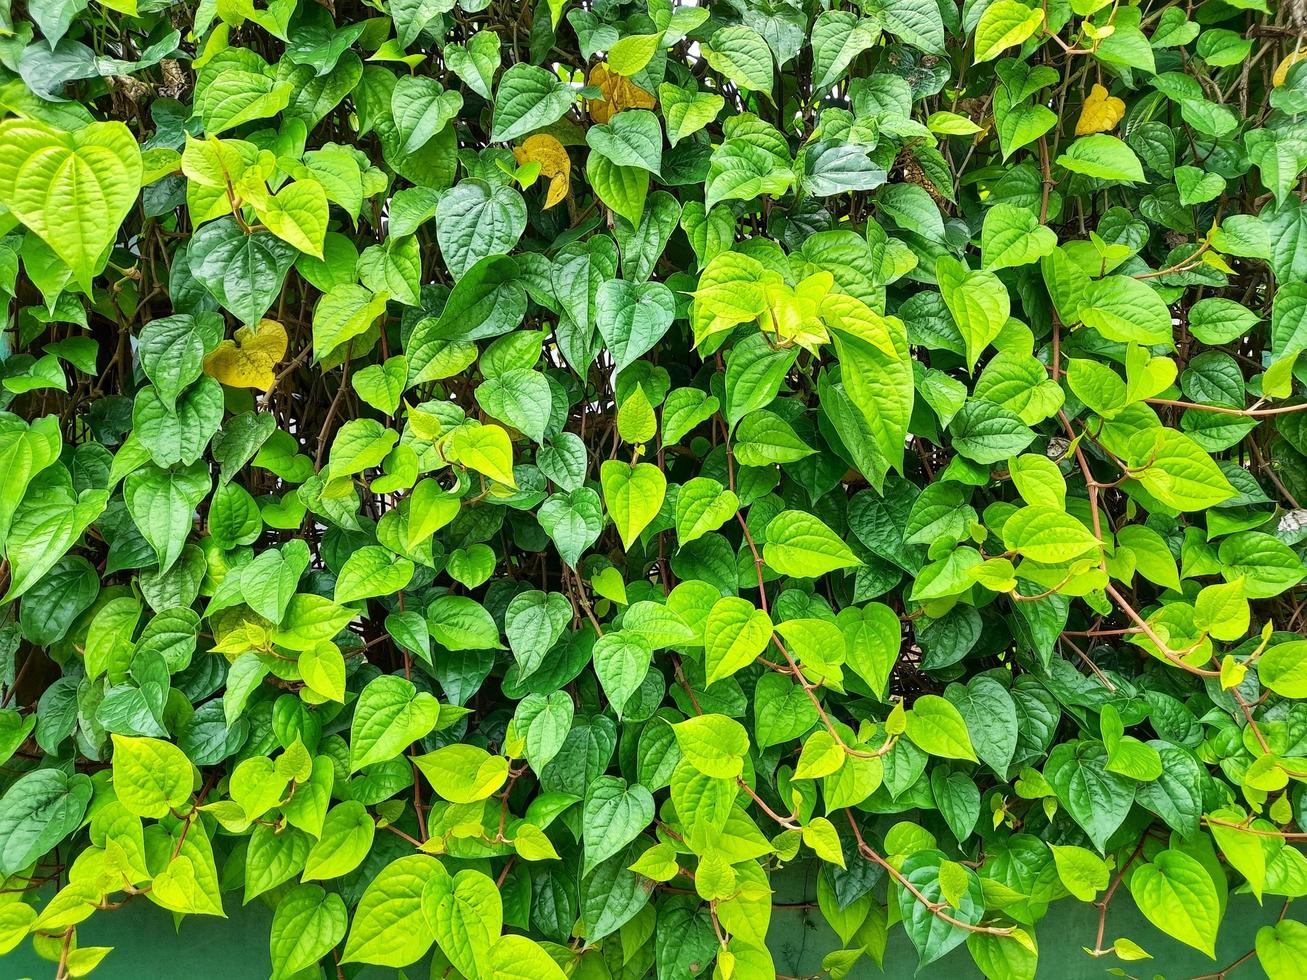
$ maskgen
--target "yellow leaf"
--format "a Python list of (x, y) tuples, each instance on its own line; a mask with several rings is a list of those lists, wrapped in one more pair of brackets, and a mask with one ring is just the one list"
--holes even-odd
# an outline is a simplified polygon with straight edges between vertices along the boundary
[(274, 368), (287, 352), (288, 340), (284, 327), (276, 321), (264, 318), (253, 329), (244, 326), (237, 329), (233, 340), (224, 340), (204, 361), (204, 371), (222, 384), (229, 386), (266, 390), (273, 384), (275, 377)]
[(260, 220), (273, 234), (304, 252), (321, 259), (324, 240), (329, 218), (329, 203), (324, 186), (314, 178), (291, 181), (274, 194), (260, 193), (248, 199)]
[(454, 431), (446, 448), (447, 458), (509, 487), (516, 489), (513, 466), (511, 441), (506, 431), (498, 424), (480, 424), (470, 421)]
[(587, 110), (595, 123), (606, 124), (618, 112), (632, 108), (653, 109), (657, 103), (653, 95), (636, 85), (627, 78), (609, 70), (605, 64), (598, 64), (590, 73), (589, 84), (600, 89), (603, 98), (587, 101)]
[(1274, 87), (1278, 87), (1286, 81), (1289, 70), (1297, 63), (1307, 58), (1307, 47), (1290, 53), (1281, 62), (1274, 72), (1272, 80)]
[(519, 166), (532, 162), (539, 163), (541, 175), (549, 179), (549, 187), (544, 208), (549, 209), (567, 197), (570, 186), (570, 159), (564, 147), (554, 136), (544, 133), (539, 133), (530, 136), (513, 151)]
[(1095, 83), (1084, 103), (1075, 130), (1077, 136), (1097, 133), (1108, 132), (1114, 128), (1125, 115), (1125, 103), (1117, 97), (1109, 96), (1105, 87)]

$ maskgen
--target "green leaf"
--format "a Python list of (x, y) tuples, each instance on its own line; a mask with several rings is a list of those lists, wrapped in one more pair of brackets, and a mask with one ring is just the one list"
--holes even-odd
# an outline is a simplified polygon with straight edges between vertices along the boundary
[(601, 154), (595, 152), (588, 155), (585, 174), (596, 194), (607, 207), (633, 225), (640, 225), (649, 188), (650, 176), (646, 168), (617, 165)]
[(756, 91), (770, 99), (773, 80), (773, 58), (766, 41), (758, 32), (747, 26), (722, 27), (713, 34), (708, 44), (701, 45), (702, 52), (709, 65), (744, 91)]
[(397, 81), (391, 99), (391, 111), (404, 154), (416, 153), (457, 116), (464, 102), (458, 92), (446, 91), (433, 79), (414, 76), (404, 76)]
[(1104, 860), (1087, 849), (1072, 845), (1050, 845), (1059, 877), (1064, 886), (1077, 898), (1084, 902), (1091, 902), (1109, 885), (1110, 871)]
[(603, 527), (603, 513), (599, 494), (588, 487), (582, 487), (567, 493), (557, 493), (545, 500), (538, 513), (538, 520), (568, 566), (575, 568), (582, 554), (598, 539)]
[(510, 186), (493, 186), (484, 180), (470, 179), (461, 182), (442, 196), (436, 210), (437, 237), (446, 266), (454, 277), (465, 277), (481, 260), (510, 252), (523, 233), (527, 220), (526, 205), (520, 193)]
[(1055, 162), (1071, 172), (1102, 180), (1132, 183), (1145, 181), (1143, 170), (1138, 158), (1130, 148), (1119, 139), (1104, 133), (1082, 136), (1069, 145), (1064, 153)]
[(608, 52), (608, 66), (614, 72), (623, 76), (637, 75), (648, 64), (662, 39), (660, 34), (638, 34), (621, 37)]
[(267, 231), (244, 232), (232, 218), (224, 217), (206, 224), (196, 231), (187, 247), (186, 260), (192, 275), (216, 301), (246, 325), (254, 324), (267, 313), (280, 293), (288, 273), (298, 253), (295, 247)]
[(824, 523), (813, 515), (799, 511), (784, 511), (773, 518), (767, 529), (763, 553), (765, 562), (782, 575), (804, 578), (816, 577), (838, 569), (859, 566), (861, 562), (848, 546)]
[(697, 771), (710, 778), (729, 779), (738, 776), (743, 770), (743, 759), (748, 750), (749, 742), (747, 731), (737, 722), (720, 714), (707, 714), (693, 717), (672, 726), (680, 751)]
[(1172, 329), (1170, 312), (1159, 294), (1145, 282), (1126, 276), (1108, 276), (1089, 284), (1077, 316), (1087, 325), (1092, 327), (1107, 339), (1125, 343), (1137, 343), (1147, 346), (1170, 345)]
[[(11, 601), (20, 596), (39, 581), (65, 554), (104, 510), (108, 499), (106, 490), (88, 489), (75, 496), (71, 490), (54, 479), (45, 482), (44, 475), (31, 484), (31, 489), (15, 512), (5, 547), (11, 567), (11, 582), (4, 601)], [(57, 475), (60, 471), (48, 471)]]
[(149, 465), (129, 475), (124, 486), (124, 497), (133, 520), (157, 555), (160, 571), (167, 571), (180, 556), (193, 520), (193, 512), (211, 489), (207, 468), (199, 462), (182, 469), (165, 471)]
[(357, 905), (341, 962), (361, 962), (384, 966), (403, 967), (415, 962), (427, 952), (435, 941), (435, 934), (424, 905), (424, 895), (449, 877), (438, 860), (422, 853), (399, 858), (386, 865), (368, 885)]
[(1275, 924), (1261, 927), (1256, 936), (1255, 946), (1259, 963), (1271, 980), (1285, 980), (1300, 975), (1307, 964), (1307, 926), (1292, 919), (1283, 919)]
[(567, 735), (571, 728), (575, 710), (571, 699), (565, 692), (557, 691), (547, 695), (531, 693), (518, 702), (513, 721), (516, 732), (526, 740), (526, 759), (537, 773), (541, 772), (563, 747)]
[(313, 315), (313, 343), (315, 360), (321, 361), (345, 343), (366, 332), (375, 320), (384, 313), (388, 297), (386, 293), (375, 294), (365, 287), (354, 284), (343, 284), (334, 287), (319, 300)]
[(326, 892), (321, 886), (304, 884), (297, 886), (283, 896), (274, 911), (271, 929), (270, 950), (276, 976), (291, 976), (313, 966), (345, 938), (349, 915), (340, 894)]
[(38, 769), (24, 775), (11, 784), (0, 803), (0, 871), (7, 875), (17, 874), (52, 849), (80, 826), (94, 791), (90, 779), (86, 774), (69, 774), (57, 769)]
[(1150, 862), (1136, 869), (1128, 882), (1131, 894), (1139, 908), (1154, 925), (1168, 935), (1197, 949), (1215, 959), (1215, 942), (1222, 911), (1216, 888), (1206, 867), (1184, 851), (1171, 848), (1157, 853)]
[(667, 130), (668, 142), (674, 147), (682, 140), (701, 130), (715, 119), (725, 105), (725, 99), (720, 95), (684, 89), (670, 83), (663, 83), (659, 88), (658, 93)]
[(657, 117), (652, 112), (641, 109), (631, 109), (615, 114), (608, 123), (592, 126), (586, 133), (586, 140), (591, 149), (619, 167), (636, 167), (656, 174), (661, 170), (662, 150), (662, 134)]
[(734, 516), (739, 507), (739, 499), (733, 491), (726, 489), (716, 480), (706, 477), (696, 477), (680, 487), (676, 499), (676, 511), (675, 524), (678, 541), (683, 546), (719, 528)]
[(459, 804), (473, 803), (488, 797), (502, 786), (508, 775), (508, 760), (502, 756), (492, 756), (483, 749), (473, 745), (453, 744), (423, 755), (413, 757), (413, 762), (440, 796), (452, 803)]
[(526, 937), (514, 934), (506, 934), (499, 938), (491, 951), (491, 968), (495, 976), (510, 980), (565, 980), (566, 975), (560, 967), (539, 944)]
[(501, 77), (495, 93), (494, 110), (494, 122), (491, 139), (496, 142), (508, 142), (547, 126), (561, 118), (574, 102), (574, 95), (571, 89), (554, 74), (538, 66), (522, 63), (511, 66)]
[(951, 424), (954, 448), (969, 459), (982, 465), (994, 463), (1022, 452), (1034, 439), (1034, 432), (1011, 410), (994, 402), (970, 400), (963, 406)]
[(413, 577), (414, 565), (411, 561), (395, 556), (384, 548), (372, 546), (359, 549), (349, 556), (337, 577), (334, 598), (337, 603), (347, 603), (375, 596), (379, 596), (401, 591)]
[(1130, 809), (1135, 793), (1133, 781), (1107, 770), (1107, 753), (1102, 743), (1076, 740), (1055, 746), (1049, 756), (1043, 771), (1045, 777), (1072, 818), (1083, 828), (1100, 852), (1104, 850), (1108, 840), (1124, 820)]
[(1020, 266), (1032, 263), (1051, 253), (1057, 244), (1056, 234), (1050, 229), (1040, 224), (1036, 216), (1026, 208), (1000, 202), (986, 211), (981, 234), (981, 246), (984, 268), (990, 270)]
[(860, 18), (846, 11), (827, 11), (817, 16), (812, 28), (813, 87), (818, 90), (829, 89), (841, 78), (853, 59), (876, 43), (880, 30), (873, 19)]
[(1211, 457), (1188, 436), (1174, 429), (1160, 428), (1141, 432), (1132, 439), (1130, 446), (1130, 461), (1136, 468), (1131, 471), (1146, 491), (1167, 505), (1181, 511), (1201, 510), (1221, 503), (1235, 495), (1234, 489)]
[(466, 44), (447, 44), (442, 52), (443, 58), (450, 68), (470, 88), (487, 101), (491, 100), (493, 78), (501, 62), (500, 42), (497, 34), (489, 30), (482, 30), (475, 33)]
[(1098, 547), (1099, 543), (1090, 530), (1060, 509), (1040, 504), (1021, 508), (1012, 514), (1003, 525), (1003, 541), (1007, 549), (1044, 564), (1059, 564), (1081, 556)]
[[(483, 873), (463, 869), (451, 878), (437, 878), (432, 894), (424, 899), (437, 943), (441, 950), (461, 974), (469, 976), (483, 975), (488, 972), (492, 949), (502, 930), (503, 920), (502, 900), (493, 880)], [(434, 898), (434, 911), (430, 908)]]
[(977, 761), (966, 724), (957, 709), (952, 703), (935, 695), (923, 695), (913, 705), (907, 716), (906, 734), (918, 747), (930, 754), (942, 757)]
[(993, 273), (979, 270), (968, 270), (964, 264), (947, 255), (938, 260), (936, 267), (941, 293), (965, 344), (968, 368), (973, 370), (981, 354), (998, 335), (1007, 322), (1010, 311), (1010, 300), (1003, 284)]
[(770, 644), (772, 636), (772, 622), (767, 613), (757, 609), (748, 600), (732, 597), (725, 597), (718, 600), (709, 612), (704, 629), (704, 654), (708, 685), (732, 675), (752, 663)]
[(1044, 13), (1039, 9), (1033, 9), (1015, 0), (997, 0), (985, 8), (975, 29), (975, 60), (977, 64), (991, 60), (1008, 48), (1024, 43), (1044, 22)]
[(644, 637), (637, 633), (619, 630), (606, 633), (595, 642), (592, 655), (595, 673), (603, 690), (619, 719), (622, 717), (624, 707), (641, 685), (650, 669), (652, 658), (652, 647)]
[(113, 735), (113, 786), (118, 801), (131, 812), (142, 817), (159, 818), (189, 802), (194, 780), (194, 769), (182, 751), (174, 745), (158, 739)]
[(12, 148), (0, 165), (0, 203), (37, 235), (66, 263), (86, 292), (90, 294), (92, 277), (103, 269), (120, 225), (137, 198), (142, 176), (141, 152), (129, 129), (120, 122), (96, 122), (67, 133), (36, 119), (12, 118), (0, 123), (0, 142)]
[(501, 426), (467, 423), (456, 430), (448, 445), (448, 455), (451, 460), (509, 487), (516, 487), (512, 463), (512, 444), (506, 432)]
[(361, 864), (371, 849), (375, 834), (375, 822), (362, 804), (353, 800), (340, 803), (327, 812), (320, 836), (308, 853), (302, 877), (304, 881), (338, 878), (348, 874)]
[(1298, 698), (1307, 697), (1307, 640), (1294, 640), (1273, 645), (1256, 661), (1258, 677), (1266, 687), (1285, 697)]
[(394, 758), (404, 751), (409, 745), (428, 734), (435, 728), (441, 713), (440, 705), (431, 694), (418, 691), (412, 683), (400, 677), (382, 675), (369, 682), (360, 693), (354, 712), (350, 730), (350, 771), (356, 771), (368, 765)]
[(647, 463), (638, 463), (633, 466), (613, 459), (603, 462), (600, 471), (600, 482), (603, 490), (604, 504), (618, 531), (624, 548), (627, 552), (661, 509), (666, 490), (666, 478), (657, 466)]
[(586, 846), (583, 874), (587, 874), (607, 858), (621, 851), (653, 821), (655, 810), (653, 798), (648, 789), (638, 784), (628, 786), (625, 780), (611, 776), (602, 776), (588, 786), (583, 807), (582, 823)]
[(615, 369), (619, 372), (637, 360), (662, 339), (672, 324), (675, 314), (675, 300), (671, 291), (663, 283), (651, 282), (636, 284), (623, 280), (611, 279), (601, 285), (596, 296), (596, 325), (614, 359)]

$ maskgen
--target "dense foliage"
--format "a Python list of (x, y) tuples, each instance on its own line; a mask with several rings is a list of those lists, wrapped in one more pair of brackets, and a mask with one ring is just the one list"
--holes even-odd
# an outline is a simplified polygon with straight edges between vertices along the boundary
[(30, 939), (60, 979), (91, 971), (109, 950), (78, 943), (78, 924), (134, 901), (190, 917), (266, 901), (275, 978), (350, 977), (367, 963), (467, 978), (769, 978), (773, 875), (792, 862), (820, 862), (814, 909), (838, 936), (823, 964), (833, 978), (882, 960), (889, 930), (903, 928), (926, 965), (961, 945), (991, 979), (1034, 975), (1040, 922), (1055, 901), (1098, 903), (1097, 935), (1041, 937), (1129, 972), (1157, 936), (1119, 934), (1110, 903), (1127, 892), (1156, 928), (1212, 956), (1229, 896), (1245, 891), (1285, 909), (1246, 955), (1276, 980), (1307, 975), (1307, 931), (1288, 901), (1307, 894), (1307, 566), (1307, 184), (1307, 48), (1302, 10), (1268, 10), (1261, 0), (1123, 4), (1102, 0), (858, 0), (853, 6), (779, 0), (673, 4), (407, 0), (386, 2), (31, 0), (0, 6), (0, 279), (8, 307), (0, 431), (0, 757), (0, 951)]

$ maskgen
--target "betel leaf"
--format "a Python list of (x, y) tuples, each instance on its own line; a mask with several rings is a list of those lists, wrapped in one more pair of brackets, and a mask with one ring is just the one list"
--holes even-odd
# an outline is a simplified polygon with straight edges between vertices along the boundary
[(982, 353), (997, 336), (1006, 324), (1010, 310), (1010, 300), (1005, 286), (993, 273), (967, 269), (963, 263), (946, 256), (937, 262), (936, 273), (942, 296), (964, 341), (968, 366), (974, 368)]
[(0, 860), (5, 874), (11, 875), (26, 867), (70, 834), (81, 822), (92, 795), (92, 786), (86, 774), (69, 775), (56, 770), (42, 769), (29, 773), (12, 784), (0, 802)]
[(411, 683), (400, 677), (382, 676), (370, 682), (360, 695), (351, 726), (351, 767), (357, 770), (369, 764), (393, 758), (413, 742), (429, 733), (436, 725), (442, 709), (430, 693), (417, 691)]
[(909, 739), (925, 752), (942, 757), (975, 760), (975, 753), (966, 724), (958, 710), (951, 702), (935, 695), (925, 695), (915, 703), (906, 720), (906, 732)]
[(607, 347), (614, 355), (616, 370), (620, 371), (643, 355), (663, 338), (675, 318), (675, 298), (664, 284), (654, 282), (635, 284), (622, 280), (608, 280), (600, 286), (595, 299), (596, 325)]
[(1021, 44), (1035, 32), (1044, 20), (1042, 12), (1015, 0), (998, 0), (986, 7), (976, 26), (975, 44), (976, 50), (975, 59), (977, 63), (988, 61), (1012, 46)]
[(1113, 136), (1100, 133), (1079, 138), (1069, 145), (1064, 153), (1057, 158), (1057, 163), (1069, 171), (1102, 180), (1126, 182), (1140, 182), (1144, 180), (1143, 170), (1138, 158), (1126, 143)]
[(647, 789), (639, 784), (628, 786), (620, 778), (604, 776), (588, 786), (583, 809), (583, 824), (588, 842), (583, 871), (587, 873), (608, 857), (620, 851), (642, 831), (654, 817), (654, 804), (652, 796)]
[(1056, 233), (1040, 224), (1036, 215), (1027, 209), (1016, 205), (1000, 203), (990, 208), (985, 214), (981, 237), (982, 258), (986, 269), (1013, 267), (1032, 263), (1050, 253), (1057, 243)]
[(392, 966), (405, 966), (417, 960), (429, 950), (436, 938), (426, 910), (425, 894), (434, 882), (447, 878), (448, 874), (436, 858), (419, 854), (399, 858), (384, 866), (367, 887), (359, 901), (349, 931), (342, 960)]
[(1131, 894), (1139, 908), (1153, 924), (1181, 941), (1215, 957), (1215, 940), (1222, 912), (1217, 890), (1209, 871), (1201, 862), (1182, 850), (1171, 848), (1158, 853), (1150, 862), (1137, 869), (1130, 880)]
[(500, 77), (495, 94), (494, 128), (491, 139), (507, 142), (554, 123), (567, 111), (575, 97), (572, 90), (553, 73), (534, 65), (520, 63), (512, 66)]
[(704, 653), (708, 684), (733, 674), (754, 661), (772, 642), (772, 621), (766, 612), (756, 609), (748, 601), (734, 597), (724, 597), (716, 602), (709, 612), (704, 625)]
[(311, 966), (328, 953), (345, 937), (348, 921), (348, 910), (339, 894), (327, 892), (318, 885), (298, 885), (279, 902), (273, 917), (270, 938), (270, 949), (275, 968), (283, 975), (291, 975)]
[(813, 515), (797, 511), (784, 511), (774, 517), (768, 527), (763, 553), (766, 563), (782, 574), (805, 578), (815, 577), (834, 570), (862, 564), (847, 545), (821, 520)]
[(1134, 785), (1129, 779), (1107, 770), (1107, 752), (1101, 742), (1077, 741), (1060, 744), (1050, 753), (1044, 769), (1044, 776), (1072, 817), (1085, 831), (1100, 851), (1104, 850), (1107, 841), (1126, 817), (1134, 797)]
[(131, 132), (120, 122), (97, 122), (66, 133), (37, 119), (9, 119), (0, 124), (0, 138), (10, 149), (0, 170), (0, 203), (44, 241), (71, 270), (86, 291), (90, 293), (92, 277), (103, 269), (117, 230), (135, 200), (142, 175), (141, 151)]
[(600, 479), (606, 508), (618, 531), (624, 548), (629, 550), (644, 528), (654, 519), (662, 505), (666, 489), (666, 478), (657, 467), (647, 463), (638, 463), (634, 466), (610, 459), (603, 464), (600, 471)]

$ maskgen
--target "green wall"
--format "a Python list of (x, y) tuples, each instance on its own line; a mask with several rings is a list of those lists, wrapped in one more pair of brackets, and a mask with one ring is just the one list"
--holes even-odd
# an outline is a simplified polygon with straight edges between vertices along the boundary
[[(117, 947), (92, 977), (109, 980), (267, 980), (271, 970), (267, 944), (270, 911), (258, 901), (244, 908), (227, 896), (228, 919), (188, 918), (177, 931), (169, 914), (142, 900), (115, 911), (98, 913), (80, 929), (82, 945), (113, 945)], [(1112, 903), (1106, 941), (1125, 934), (1153, 953), (1153, 960), (1130, 964), (1107, 958), (1096, 960), (1084, 954), (1081, 947), (1093, 944), (1098, 916), (1094, 907), (1069, 900), (1057, 903), (1036, 929), (1041, 948), (1039, 976), (1043, 980), (1102, 980), (1110, 967), (1123, 967), (1136, 976), (1176, 980), (1219, 971), (1251, 949), (1257, 928), (1277, 917), (1281, 901), (1271, 898), (1263, 909), (1249, 896), (1233, 896), (1226, 914), (1215, 963), (1188, 947), (1165, 938), (1140, 915), (1123, 889)], [(778, 971), (795, 977), (819, 973), (822, 954), (839, 944), (816, 910), (777, 908), (769, 935)], [(0, 978), (46, 980), (54, 975), (54, 965), (35, 957), (28, 942), (0, 960)], [(885, 975), (906, 980), (915, 974), (915, 954), (901, 928), (892, 929)], [(968, 980), (980, 977), (963, 947), (922, 971), (921, 976)], [(815, 893), (815, 872), (800, 870), (778, 889), (777, 902), (808, 902)], [(1231, 980), (1265, 976), (1253, 960), (1240, 968)], [(853, 971), (852, 978), (882, 976), (866, 961)], [(393, 971), (366, 971), (359, 978), (394, 977)], [(413, 980), (425, 979), (421, 970), (408, 971)]]

